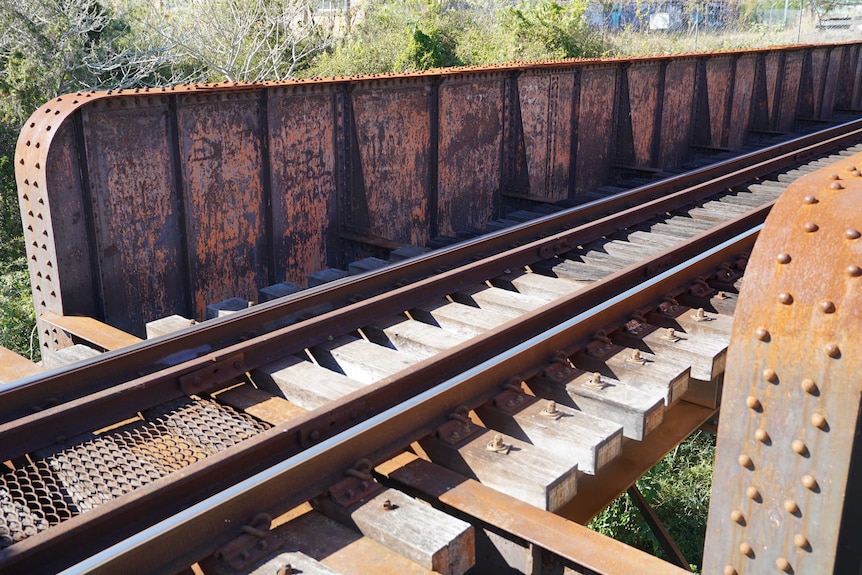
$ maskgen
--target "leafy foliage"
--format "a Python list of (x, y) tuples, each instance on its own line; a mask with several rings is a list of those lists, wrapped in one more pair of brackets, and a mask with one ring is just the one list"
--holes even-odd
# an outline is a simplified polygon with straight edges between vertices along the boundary
[[(25, 258), (19, 258), (8, 262), (0, 262), (0, 345), (10, 349), (26, 357), (31, 357), (30, 337), (32, 328), (35, 324), (35, 319), (29, 281), (29, 275)], [(38, 354), (38, 345), (34, 345), (34, 351)], [(37, 360), (38, 356), (31, 359)]]
[[(637, 486), (646, 500), (655, 511), (686, 558), (695, 567), (702, 563), (715, 451), (715, 436), (702, 431), (698, 431), (672, 451), (637, 482)], [(629, 497), (625, 493), (601, 513), (589, 524), (590, 528), (652, 554), (667, 559), (657, 540)]]

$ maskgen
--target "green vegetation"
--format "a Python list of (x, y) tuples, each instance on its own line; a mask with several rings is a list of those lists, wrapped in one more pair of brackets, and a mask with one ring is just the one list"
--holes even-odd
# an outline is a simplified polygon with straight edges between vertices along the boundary
[[(687, 440), (678, 446), (637, 482), (638, 489), (666, 527), (683, 554), (695, 569), (702, 564), (703, 544), (705, 537), (715, 451), (715, 436), (698, 430)], [(595, 518), (588, 527), (655, 555), (667, 559), (657, 540), (629, 497), (624, 494)]]

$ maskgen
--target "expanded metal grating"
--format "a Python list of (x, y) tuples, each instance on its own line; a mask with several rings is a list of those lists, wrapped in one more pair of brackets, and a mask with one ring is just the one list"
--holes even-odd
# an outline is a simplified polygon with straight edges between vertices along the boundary
[(184, 398), (168, 403), (143, 413), (144, 419), (98, 436), (91, 436), (80, 442), (71, 441), (59, 448), (36, 453), (32, 462), (0, 474), (0, 550), (76, 515), (87, 512), (111, 500), (254, 436), (270, 426), (232, 408), (209, 400)]

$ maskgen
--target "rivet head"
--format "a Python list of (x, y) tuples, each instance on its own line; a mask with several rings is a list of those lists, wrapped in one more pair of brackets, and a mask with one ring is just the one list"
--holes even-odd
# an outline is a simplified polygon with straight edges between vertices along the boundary
[(802, 549), (806, 549), (810, 546), (808, 539), (804, 535), (800, 534), (796, 534), (794, 537), (794, 543), (798, 548)]
[(737, 571), (734, 567), (730, 565), (726, 565), (723, 571), (723, 575), (738, 575)]
[(826, 428), (826, 418), (822, 414), (818, 413), (814, 413), (811, 417), (810, 421), (812, 425), (820, 429)]
[(746, 399), (746, 404), (749, 409), (756, 411), (760, 411), (762, 405), (760, 401), (754, 396), (748, 396)]
[(814, 204), (818, 202), (817, 198), (813, 196), (808, 195), (803, 198), (803, 202), (806, 204)]
[(786, 512), (793, 514), (797, 513), (799, 510), (799, 508), (795, 501), (789, 499), (784, 501), (783, 506)]
[(778, 569), (782, 571), (789, 572), (791, 568), (789, 561), (783, 557), (779, 557), (775, 563)]
[(753, 463), (750, 457), (746, 454), (739, 454), (738, 461), (739, 465), (745, 468), (750, 469), (753, 467)]
[(770, 334), (768, 330), (762, 327), (756, 329), (755, 334), (756, 338), (761, 341), (768, 341), (770, 338)]
[(759, 427), (754, 434), (756, 439), (761, 442), (766, 443), (769, 439), (769, 434), (763, 429)]
[(804, 224), (804, 230), (809, 233), (812, 233), (818, 231), (819, 227), (816, 223), (812, 222), (808, 222)]
[(792, 450), (798, 454), (805, 454), (807, 451), (807, 447), (802, 440), (796, 439), (791, 444)]
[(829, 184), (829, 189), (834, 190), (839, 190), (844, 189), (843, 185), (842, 185), (838, 182), (833, 182)]
[(786, 292), (784, 293), (779, 294), (778, 298), (779, 302), (785, 305), (789, 305), (793, 303), (793, 298), (792, 294)]
[(839, 175), (837, 174), (831, 174), (829, 177), (830, 180), (839, 180), (841, 179)]
[(763, 370), (762, 375), (763, 379), (769, 382), (774, 383), (778, 378), (776, 372), (772, 368), (768, 368)]
[(759, 490), (753, 486), (749, 486), (746, 490), (746, 496), (750, 499), (756, 501), (761, 501), (761, 496)]
[(834, 303), (828, 300), (824, 300), (819, 303), (819, 307), (822, 312), (829, 314), (834, 313), (836, 309)]
[(739, 545), (739, 550), (742, 555), (750, 557), (753, 553), (753, 550), (750, 544), (744, 542)]
[(813, 380), (806, 378), (801, 383), (801, 388), (807, 393), (811, 394), (815, 394), (818, 390), (817, 384)]
[(849, 229), (845, 231), (845, 237), (850, 240), (855, 240), (861, 237), (862, 237), (862, 233), (855, 229)]
[(854, 265), (851, 265), (846, 268), (846, 272), (848, 276), (853, 277), (859, 277), (862, 273), (862, 267)]
[(744, 514), (739, 509), (735, 509), (730, 512), (730, 517), (733, 522), (740, 524), (744, 524), (745, 520)]
[(309, 439), (313, 441), (317, 441), (318, 440), (320, 436), (320, 432), (317, 430), (312, 430), (309, 434)]
[(840, 349), (837, 343), (831, 342), (824, 347), (826, 353), (829, 357), (836, 358), (840, 357)]
[(780, 253), (782, 254), (778, 254), (777, 258), (776, 258), (779, 264), (786, 264), (790, 263), (791, 259), (791, 255), (784, 253)]
[(805, 488), (811, 490), (815, 490), (817, 487), (817, 481), (812, 475), (806, 474), (801, 478), (801, 482)]

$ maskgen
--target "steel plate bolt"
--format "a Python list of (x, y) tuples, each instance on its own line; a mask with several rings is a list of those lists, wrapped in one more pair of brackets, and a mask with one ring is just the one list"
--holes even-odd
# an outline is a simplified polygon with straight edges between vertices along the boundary
[(777, 259), (776, 257), (778, 263), (781, 264), (786, 264), (790, 263), (791, 259), (792, 259), (790, 255), (785, 253), (780, 253), (782, 254), (778, 254)]
[(726, 565), (723, 571), (723, 575), (738, 575), (737, 571), (734, 567), (730, 565)]
[(745, 524), (745, 518), (743, 513), (739, 509), (735, 509), (730, 512), (730, 517), (732, 521), (738, 524), (743, 525)]
[(796, 439), (791, 443), (791, 447), (794, 452), (798, 454), (803, 455), (807, 453), (808, 451), (807, 447), (802, 440)]
[(854, 240), (859, 239), (862, 234), (858, 230), (854, 229), (848, 229), (845, 233), (845, 237), (849, 240)]
[(808, 550), (810, 548), (810, 544), (808, 540), (804, 535), (800, 534), (796, 534), (794, 537), (794, 544), (799, 548), (804, 550)]
[(755, 335), (758, 340), (766, 342), (770, 340), (770, 334), (768, 330), (762, 327), (760, 327), (755, 331)]
[(778, 569), (782, 571), (789, 572), (791, 568), (789, 561), (783, 557), (779, 557), (775, 562)]
[(746, 404), (748, 408), (754, 411), (760, 411), (762, 407), (761, 402), (754, 396), (748, 396), (746, 399)]
[(818, 485), (816, 479), (812, 475), (806, 474), (801, 478), (801, 482), (805, 488), (813, 491), (817, 489)]
[(841, 355), (840, 349), (837, 343), (831, 342), (825, 346), (825, 351), (828, 356), (832, 358), (837, 358)]
[(505, 443), (501, 434), (495, 434), (493, 438), (486, 446), (486, 451), (509, 454), (508, 453), (511, 446)]
[(744, 542), (739, 545), (739, 550), (741, 554), (745, 556), (750, 557), (753, 555), (753, 550), (750, 544)]
[(746, 454), (739, 454), (738, 461), (739, 465), (747, 469), (753, 469), (753, 463), (750, 457)]
[(812, 222), (808, 222), (804, 224), (804, 228), (806, 232), (811, 233), (818, 231), (819, 227), (816, 223)]
[(774, 383), (776, 382), (778, 378), (776, 372), (772, 368), (768, 368), (763, 370), (762, 375), (763, 379), (769, 382)]
[(749, 486), (746, 490), (746, 496), (750, 499), (756, 502), (762, 501), (761, 495), (758, 489), (753, 486)]
[(830, 314), (835, 312), (836, 308), (833, 302), (828, 300), (822, 300), (819, 305), (820, 309), (823, 313)]
[(769, 441), (769, 434), (763, 429), (759, 427), (754, 434), (756, 439), (761, 442), (765, 443)]
[(786, 511), (791, 514), (795, 514), (799, 512), (799, 508), (795, 501), (789, 499), (784, 501), (783, 506)]
[(292, 564), (287, 564), (278, 569), (277, 574), (278, 575), (292, 575), (293, 573), (293, 569), (291, 565)]
[(793, 296), (789, 293), (784, 292), (786, 293), (782, 293), (778, 295), (779, 302), (785, 305), (789, 305), (793, 303)]
[(813, 196), (808, 195), (803, 198), (803, 202), (806, 204), (814, 204), (818, 202), (817, 198)]
[(810, 421), (812, 425), (820, 429), (824, 429), (827, 426), (826, 419), (822, 414), (818, 413), (814, 413), (811, 417)]
[(801, 388), (807, 393), (813, 395), (817, 393), (818, 389), (817, 384), (813, 380), (806, 378), (801, 383)]
[(862, 267), (855, 265), (851, 265), (846, 268), (846, 272), (848, 276), (853, 277), (859, 277), (862, 273)]
[(387, 499), (383, 502), (382, 507), (383, 509), (388, 511), (394, 509), (394, 505), (392, 503), (390, 499)]

